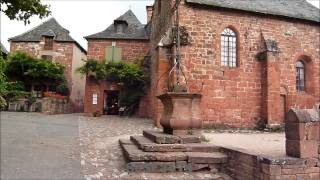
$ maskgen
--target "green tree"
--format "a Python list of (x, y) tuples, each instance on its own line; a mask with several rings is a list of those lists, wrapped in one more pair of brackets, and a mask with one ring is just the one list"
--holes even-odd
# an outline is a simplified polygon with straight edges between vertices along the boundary
[(2, 0), (0, 1), (1, 3), (0, 10), (5, 13), (5, 14), (10, 20), (14, 20), (15, 19), (20, 21), (24, 21), (25, 24), (30, 23), (30, 18), (34, 15), (38, 15), (40, 19), (41, 19), (50, 15), (51, 13), (50, 8), (51, 7), (47, 5), (43, 5), (40, 1), (41, 0)]

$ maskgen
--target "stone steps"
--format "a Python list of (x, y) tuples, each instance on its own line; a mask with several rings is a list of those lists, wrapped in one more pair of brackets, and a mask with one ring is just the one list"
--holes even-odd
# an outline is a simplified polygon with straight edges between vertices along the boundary
[(156, 131), (144, 131), (142, 136), (131, 136), (130, 139), (120, 139), (119, 142), (125, 157), (128, 160), (127, 169), (133, 172), (147, 172), (156, 173), (182, 171), (194, 171), (205, 170), (213, 172), (218, 172), (223, 166), (223, 164), (227, 162), (228, 158), (224, 153), (220, 152), (220, 148), (211, 144), (205, 144), (201, 143), (201, 136), (191, 135), (171, 135)]

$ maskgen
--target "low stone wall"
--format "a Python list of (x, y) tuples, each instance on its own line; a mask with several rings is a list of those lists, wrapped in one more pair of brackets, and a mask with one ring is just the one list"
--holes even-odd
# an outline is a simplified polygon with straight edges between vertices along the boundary
[(228, 160), (223, 170), (235, 179), (238, 180), (294, 180), (298, 179), (319, 180), (320, 178), (320, 163), (318, 158), (305, 158), (283, 157), (269, 157), (258, 155), (254, 155), (239, 149), (231, 149), (223, 148), (223, 152), (227, 154)]
[(224, 170), (237, 180), (320, 180), (320, 109), (318, 104), (314, 109), (307, 109), (303, 110), (299, 109), (292, 109), (287, 113), (285, 122), (286, 144), (286, 156), (280, 157), (270, 157), (251, 154), (245, 150), (239, 149), (233, 149), (223, 148), (222, 151), (228, 156), (228, 160), (225, 166)]
[(41, 99), (37, 99), (31, 106), (28, 105), (27, 100), (28, 99), (20, 99), (18, 100), (13, 102), (9, 102), (8, 105), (8, 111), (21, 112), (42, 112), (42, 101)]
[(70, 113), (70, 106), (68, 100), (64, 99), (47, 98), (43, 98), (42, 101), (42, 112), (46, 114), (61, 114)]
[(53, 98), (49, 97), (51, 98), (39, 98), (29, 107), (26, 99), (20, 99), (16, 101), (8, 103), (8, 111), (21, 112), (41, 112), (47, 114), (61, 114), (70, 113), (70, 105), (68, 100), (66, 99), (61, 99)]

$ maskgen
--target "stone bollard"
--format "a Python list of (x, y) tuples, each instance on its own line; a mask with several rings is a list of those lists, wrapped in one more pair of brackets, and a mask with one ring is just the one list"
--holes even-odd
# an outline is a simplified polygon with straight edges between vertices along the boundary
[(301, 158), (318, 158), (318, 152), (320, 136), (320, 128), (319, 111), (315, 109), (302, 110), (300, 109), (291, 109), (287, 114), (285, 123), (286, 145), (286, 155)]

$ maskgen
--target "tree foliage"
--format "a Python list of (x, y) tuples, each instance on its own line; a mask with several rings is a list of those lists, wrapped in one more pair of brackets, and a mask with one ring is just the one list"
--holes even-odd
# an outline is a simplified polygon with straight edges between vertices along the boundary
[(7, 67), (6, 68), (5, 73), (9, 79), (22, 82), (32, 84), (30, 83), (46, 84), (48, 81), (52, 84), (58, 84), (64, 81), (64, 68), (62, 65), (55, 63), (42, 59), (35, 59), (29, 55), (21, 52), (16, 52), (18, 53), (11, 54), (8, 59)]
[(40, 19), (41, 19), (50, 15), (51, 14), (50, 10), (50, 6), (46, 5), (44, 5), (39, 1), (41, 0), (1, 0), (1, 8), (0, 6), (1, 11), (5, 13), (8, 17), (11, 20), (15, 19), (20, 21), (24, 21), (25, 24), (30, 23), (30, 18), (34, 15), (38, 15)]

